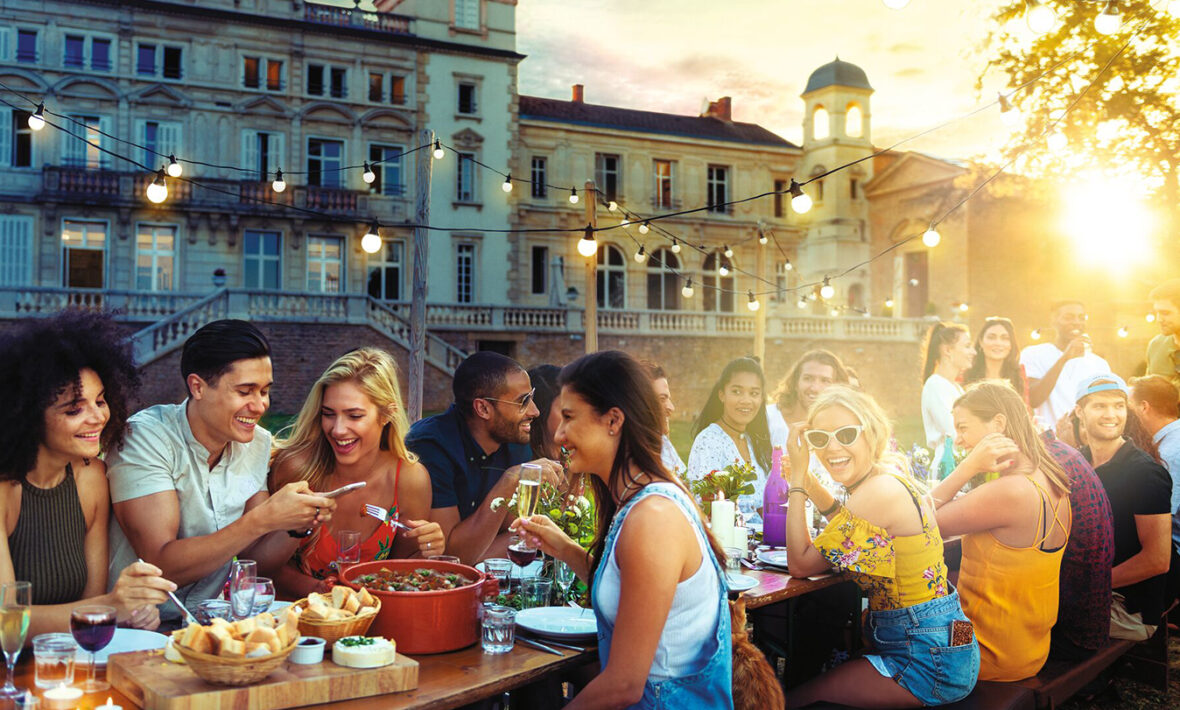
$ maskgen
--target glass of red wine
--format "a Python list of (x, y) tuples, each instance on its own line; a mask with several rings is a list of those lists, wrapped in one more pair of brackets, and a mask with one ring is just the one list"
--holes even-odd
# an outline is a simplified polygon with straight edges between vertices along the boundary
[[(528, 545), (522, 536), (511, 536), (509, 539), (509, 544), (507, 551), (508, 558), (516, 565), (523, 568), (533, 562), (539, 554), (539, 550)], [(511, 570), (509, 570), (509, 576), (508, 581), (510, 587), (512, 582), (511, 575)]]
[(96, 677), (96, 653), (106, 647), (113, 638), (116, 626), (117, 613), (114, 607), (99, 605), (85, 605), (74, 608), (71, 613), (70, 625), (72, 634), (78, 645), (90, 653), (90, 672), (88, 680), (80, 686), (85, 693), (107, 690), (110, 686), (106, 681), (99, 681)]

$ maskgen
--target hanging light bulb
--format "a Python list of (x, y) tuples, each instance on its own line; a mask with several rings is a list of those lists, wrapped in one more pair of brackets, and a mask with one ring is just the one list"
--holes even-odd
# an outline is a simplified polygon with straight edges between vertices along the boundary
[(577, 193), (576, 188), (571, 188), (570, 195), (568, 199), (571, 204), (576, 204), (580, 201)]
[(723, 263), (718, 267), (718, 272), (721, 277), (725, 277), (729, 275), (730, 271), (729, 267)]
[(830, 283), (830, 278), (825, 276), (820, 290), (820, 296), (826, 299), (832, 298), (835, 294), (835, 289)]
[(812, 199), (803, 191), (802, 187), (796, 180), (792, 179), (790, 184), (789, 191), (792, 196), (791, 202), (792, 208), (797, 214), (803, 214), (809, 211), (812, 206)]
[(445, 156), (445, 152), (441, 145), (440, 141), (436, 138), (434, 142), (433, 153), (432, 152), (434, 159), (443, 159)]
[(168, 155), (169, 162), (166, 168), (167, 175), (174, 178), (178, 178), (182, 175), (183, 169), (182, 165), (178, 162), (173, 154)]
[(1026, 13), (1026, 21), (1031, 31), (1037, 34), (1044, 34), (1053, 30), (1057, 24), (1057, 16), (1049, 3), (1043, 0), (1030, 0), (1031, 4)]
[(618, 207), (617, 202), (613, 200), (608, 202), (607, 207), (608, 211), (612, 212), (617, 211)]
[(838, 317), (840, 315), (840, 311), (838, 308), (834, 307), (832, 308), (831, 308), (829, 312), (830, 316), (834, 317)]
[(1005, 126), (1015, 126), (1021, 120), (1021, 112), (1017, 107), (1013, 106), (1007, 97), (1002, 93), (998, 93), (998, 97), (1000, 109), (1000, 117)]
[(620, 222), (619, 226), (624, 229), (628, 229), (632, 222), (626, 219), (625, 219)]
[(727, 244), (726, 244), (723, 251), (725, 258), (733, 258), (734, 253), (731, 247)]
[(748, 299), (747, 308), (752, 312), (757, 312), (760, 308), (760, 302), (756, 298), (751, 289), (748, 293)]
[(764, 232), (759, 232), (759, 236), (758, 240), (761, 245), (767, 245), (769, 240), (767, 236)]
[(933, 248), (938, 246), (941, 240), (941, 236), (938, 231), (931, 227), (923, 234), (922, 239), (924, 245), (930, 248)]
[(681, 253), (681, 246), (677, 239), (674, 238), (671, 248), (672, 253), (677, 254)]
[(807, 299), (801, 296), (797, 303), (797, 308), (801, 310), (806, 309), (808, 305)]
[(165, 169), (160, 169), (153, 180), (146, 188), (146, 196), (152, 203), (159, 204), (165, 201), (168, 195), (168, 190), (165, 181)]
[(694, 294), (694, 290), (692, 284), (692, 280), (690, 277), (682, 288), (681, 292), (684, 298), (692, 298)]
[(1059, 129), (1054, 129), (1046, 136), (1047, 147), (1054, 152), (1058, 152), (1064, 150), (1068, 145), (1068, 140), (1064, 133)]
[(364, 252), (371, 254), (377, 253), (381, 249), (382, 241), (379, 232), (379, 224), (375, 221), (370, 224), (367, 232), (363, 236), (361, 242), (361, 247)]
[(362, 179), (366, 184), (371, 184), (376, 180), (376, 175), (369, 163), (366, 161), (363, 166)]
[(894, 306), (894, 302), (892, 298), (887, 298), (884, 303), (886, 309), (892, 309)]
[(511, 193), (513, 189), (513, 185), (512, 180), (510, 172), (506, 177), (504, 181), (501, 186), (503, 192), (507, 193)]
[(45, 124), (44, 115), (44, 103), (41, 102), (27, 120), (27, 125), (34, 131), (39, 131), (44, 128)]
[(1153, 323), (1156, 321), (1156, 317), (1154, 313), (1150, 313), (1146, 314), (1145, 319), (1147, 323)]
[(642, 235), (649, 233), (650, 229), (647, 221), (642, 222), (637, 231)]
[(1030, 338), (1033, 340), (1039, 340), (1041, 337), (1041, 333), (1040, 329), (1033, 329), (1030, 334)]
[(784, 265), (784, 269), (785, 271), (789, 271), (793, 270), (793, 265), (789, 258), (787, 259)]
[(1119, 31), (1122, 21), (1122, 15), (1117, 0), (1110, 0), (1096, 17), (1094, 23), (1095, 30), (1100, 34), (1109, 35)]
[(284, 192), (287, 186), (282, 174), (281, 169), (276, 169), (275, 179), (272, 182), (272, 188), (276, 193), (280, 193)]
[(634, 260), (638, 263), (643, 263), (647, 258), (645, 246), (641, 244), (638, 250), (634, 256)]
[(1117, 331), (1117, 337), (1122, 338), (1127, 338), (1129, 335), (1129, 329), (1125, 326), (1120, 326)]
[(965, 302), (963, 302), (958, 305), (959, 312), (967, 312), (969, 309), (969, 304)]
[(589, 223), (585, 229), (583, 237), (579, 241), (577, 245), (577, 250), (579, 254), (587, 258), (595, 256), (598, 251), (598, 245), (593, 227)]
[(884, 5), (888, 8), (896, 10), (899, 10), (904, 8), (908, 5), (910, 0), (882, 0)]

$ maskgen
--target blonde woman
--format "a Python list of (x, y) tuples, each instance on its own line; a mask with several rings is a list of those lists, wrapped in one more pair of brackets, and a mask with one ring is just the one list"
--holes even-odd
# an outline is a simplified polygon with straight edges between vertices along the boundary
[[(350, 352), (333, 362), (313, 386), (288, 437), (278, 442), (268, 484), (273, 492), (291, 481), (306, 480), (313, 491), (327, 492), (355, 482), (365, 482), (364, 488), (337, 497), (337, 511), (330, 522), (302, 540), (282, 540), (285, 550), (268, 554), (285, 554), (289, 561), (276, 575), (276, 584), (284, 594), (299, 597), (331, 586), (335, 578), (339, 530), (352, 530), (361, 532), (361, 561), (443, 554), (446, 545), (439, 524), (426, 521), (432, 505), (430, 475), (403, 443), (407, 428), (395, 361), (388, 352), (367, 346)], [(402, 531), (365, 514), (365, 504), (376, 504), (414, 530)]]
[[(1070, 479), (1046, 449), (1036, 431), (1022, 397), (1003, 379), (973, 384), (954, 404), (953, 415), (959, 446), (971, 453), (932, 491), (939, 525), (945, 535), (963, 535), (961, 568), (958, 582), (964, 611), (974, 623), (981, 648), (981, 680), (1016, 681), (1037, 674), (1049, 655), (1051, 630), (1058, 616), (1060, 565), (1071, 530)], [(955, 495), (975, 474), (998, 472), (1001, 476), (955, 499)]]

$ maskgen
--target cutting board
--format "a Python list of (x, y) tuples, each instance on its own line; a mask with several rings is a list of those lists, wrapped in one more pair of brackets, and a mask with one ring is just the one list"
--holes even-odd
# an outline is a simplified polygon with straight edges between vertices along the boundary
[(108, 664), (108, 680), (116, 688), (146, 710), (275, 710), (377, 695), (417, 688), (419, 667), (416, 661), (399, 654), (393, 664), (377, 669), (352, 669), (337, 665), (327, 660), (317, 665), (303, 665), (286, 662), (258, 684), (244, 687), (231, 687), (209, 684), (195, 675), (188, 666), (167, 661), (160, 650), (111, 655)]

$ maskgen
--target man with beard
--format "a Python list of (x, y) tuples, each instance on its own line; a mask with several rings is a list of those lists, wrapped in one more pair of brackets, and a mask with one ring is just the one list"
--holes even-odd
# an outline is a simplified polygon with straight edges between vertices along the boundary
[(1152, 339), (1147, 348), (1147, 374), (1164, 376), (1174, 385), (1180, 387), (1180, 323), (1180, 279), (1174, 279), (1163, 283), (1153, 289), (1149, 296), (1153, 303), (1153, 311), (1161, 334)]
[(669, 473), (679, 475), (686, 468), (682, 459), (676, 450), (670, 438), (670, 418), (676, 409), (670, 393), (670, 388), (666, 372), (660, 365), (653, 362), (646, 362), (645, 365), (662, 408), (665, 414), (663, 421), (661, 457), (662, 462)]
[[(511, 499), (517, 488), (521, 464), (529, 461), (531, 454), (529, 443), (532, 423), (539, 415), (528, 373), (513, 359), (488, 350), (473, 354), (457, 367), (453, 380), (454, 402), (444, 413), (423, 419), (413, 424), (405, 442), (425, 466), (431, 476), (433, 497), (430, 519), (439, 523), (447, 539), (447, 550), (469, 565), (488, 557), (503, 556), (507, 546), (507, 526), (511, 521), (506, 505), (493, 510), (491, 504), (496, 498)], [(547, 458), (532, 461), (542, 467), (544, 480), (560, 488), (565, 479), (560, 464)]]
[(1167, 573), (1169, 569), (1171, 544), (1170, 478), (1165, 468), (1124, 436), (1128, 421), (1128, 390), (1121, 378), (1110, 372), (1083, 379), (1076, 390), (1076, 412), (1088, 445), (1080, 450), (1091, 463), (1108, 496), (1113, 519), (1115, 554), (1112, 572), (1111, 637), (1139, 641), (1146, 640), (1154, 633), (1163, 610)]
[(1056, 343), (1043, 343), (1026, 347), (1021, 352), (1020, 361), (1029, 380), (1029, 399), (1037, 417), (1040, 428), (1057, 429), (1060, 425), (1059, 420), (1072, 412), (1075, 402), (1074, 395), (1079, 382), (1091, 376), (1111, 371), (1109, 364), (1091, 351), (1090, 338), (1084, 331), (1087, 317), (1084, 305), (1078, 300), (1056, 302), (1052, 309), (1052, 326), (1056, 334)]

